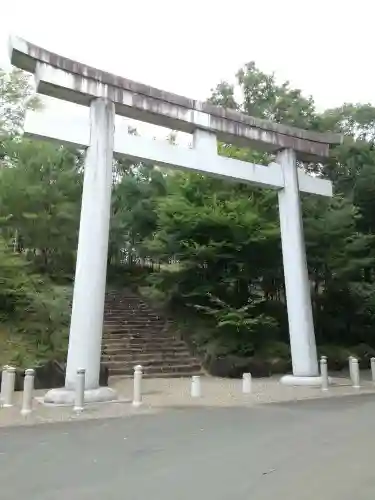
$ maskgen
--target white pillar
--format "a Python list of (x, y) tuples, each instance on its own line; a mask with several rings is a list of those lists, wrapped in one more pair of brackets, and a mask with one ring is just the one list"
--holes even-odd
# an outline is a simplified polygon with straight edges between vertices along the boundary
[(371, 357), (370, 364), (371, 368), (372, 382), (375, 383), (375, 357)]
[(8, 376), (8, 365), (4, 365), (2, 370), (2, 374), (0, 390), (0, 406), (2, 406), (3, 402), (4, 402), (7, 384)]
[(360, 378), (359, 363), (357, 358), (353, 357), (352, 360), (352, 377), (353, 377), (352, 381), (352, 385), (354, 389), (360, 389)]
[(352, 362), (354, 358), (354, 356), (349, 356), (348, 360), (349, 364), (349, 374), (351, 382), (353, 382), (353, 375)]
[(328, 373), (327, 358), (324, 356), (322, 356), (320, 362), (321, 384), (322, 382), (322, 391), (328, 391), (329, 381), (328, 377)]
[(73, 410), (78, 413), (83, 411), (84, 407), (84, 401), (85, 379), (85, 369), (81, 368), (78, 368), (76, 374), (75, 393), (75, 397), (74, 406)]
[(84, 168), (84, 177), (77, 256), (66, 373), (65, 391), (55, 389), (46, 394), (45, 401), (50, 402), (73, 404), (77, 369), (82, 368), (86, 369), (85, 389), (92, 392), (86, 395), (88, 401), (92, 400), (100, 401), (114, 399), (114, 392), (105, 387), (99, 392), (99, 378), (106, 276), (112, 181), (112, 170), (115, 110), (113, 102), (104, 98), (99, 98), (92, 101), (90, 111), (90, 145), (87, 150)]
[(284, 189), (280, 190), (278, 195), (282, 249), (288, 317), (293, 372), (293, 376), (284, 376), (281, 382), (299, 385), (320, 385), (316, 346), (313, 321), (310, 290), (306, 258), (297, 169), (295, 151), (286, 148), (278, 154), (277, 161), (282, 168), (284, 179)]
[(141, 383), (142, 385), (142, 366), (140, 365), (136, 365), (134, 369), (133, 393), (133, 406), (137, 407), (141, 406), (142, 402)]
[(250, 394), (252, 391), (252, 378), (251, 373), (243, 373), (242, 388), (242, 392), (245, 394)]
[(191, 397), (196, 398), (202, 397), (201, 396), (201, 385), (200, 376), (192, 376), (191, 381)]
[(13, 406), (13, 400), (15, 384), (16, 368), (14, 367), (8, 366), (7, 371), (6, 381), (4, 390), (4, 394), (3, 407), (9, 407)]
[(35, 373), (34, 369), (26, 369), (25, 372), (22, 403), (21, 416), (25, 416), (29, 415), (32, 411), (32, 406), (34, 386), (34, 379)]
[(99, 385), (99, 377), (106, 276), (111, 199), (113, 146), (114, 136), (114, 120), (115, 114), (114, 105), (111, 101), (101, 98), (92, 102), (90, 112), (91, 127), (90, 138), (90, 145), (86, 154), (78, 246), (73, 301), (68, 352), (66, 382), (66, 387), (74, 389), (76, 382), (77, 369), (82, 367), (86, 369), (85, 384), (85, 389), (96, 389)]

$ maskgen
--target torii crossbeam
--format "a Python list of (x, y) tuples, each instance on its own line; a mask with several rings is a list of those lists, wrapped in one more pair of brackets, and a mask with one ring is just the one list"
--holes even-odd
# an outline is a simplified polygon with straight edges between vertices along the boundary
[[(51, 390), (45, 397), (46, 402), (72, 402), (77, 368), (86, 368), (86, 399), (94, 401), (112, 399), (116, 396), (107, 388), (99, 388), (99, 376), (109, 228), (113, 154), (154, 164), (182, 168), (278, 190), (281, 234), (293, 371), (293, 375), (283, 377), (284, 383), (311, 385), (320, 384), (302, 222), (299, 191), (326, 196), (332, 196), (332, 187), (329, 181), (312, 177), (297, 169), (296, 160), (319, 161), (329, 156), (329, 146), (341, 142), (341, 137), (334, 134), (321, 134), (261, 120), (236, 112), (169, 93), (104, 72), (54, 54), (18, 38), (11, 38), (11, 61), (15, 66), (35, 74), (37, 92), (90, 107), (90, 122), (83, 119), (59, 120), (47, 113), (27, 113), (25, 133), (31, 136), (87, 148), (72, 312), (65, 388)], [(166, 142), (151, 140), (114, 130), (115, 113), (123, 116), (193, 134), (193, 149), (174, 147)], [(219, 156), (217, 152), (217, 140), (277, 153), (276, 162), (267, 167)]]

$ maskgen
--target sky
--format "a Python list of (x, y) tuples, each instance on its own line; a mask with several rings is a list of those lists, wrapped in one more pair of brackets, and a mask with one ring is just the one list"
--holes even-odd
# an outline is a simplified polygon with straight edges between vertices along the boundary
[[(375, 76), (373, 30), (375, 3), (370, 0), (343, 1), (335, 0), (232, 0), (226, 3), (215, 0), (96, 0), (67, 0), (55, 2), (43, 0), (19, 0), (15, 2), (4, 2), (0, 10), (0, 68), (8, 64), (8, 38), (11, 33), (59, 54), (110, 72), (175, 93), (202, 100), (210, 96), (210, 90), (221, 80), (234, 81), (236, 71), (246, 62), (254, 60), (259, 68), (267, 72), (274, 72), (278, 81), (288, 80), (306, 95), (312, 95), (319, 109), (338, 106), (345, 102), (375, 102)], [(73, 113), (79, 108), (51, 101), (48, 105), (57, 113)]]

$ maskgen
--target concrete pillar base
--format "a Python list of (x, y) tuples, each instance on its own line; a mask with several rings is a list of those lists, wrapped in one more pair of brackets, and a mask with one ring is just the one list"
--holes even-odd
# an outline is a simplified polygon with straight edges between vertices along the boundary
[[(64, 387), (64, 388), (51, 389), (45, 394), (44, 399), (44, 403), (58, 406), (62, 406), (66, 405), (69, 406), (74, 405), (75, 397), (75, 391)], [(112, 389), (108, 387), (97, 387), (99, 388), (84, 391), (84, 404), (88, 403), (109, 402), (117, 400), (117, 393)]]
[(305, 386), (318, 387), (322, 385), (322, 380), (321, 376), (302, 376), (288, 375), (284, 375), (280, 380), (280, 381), (283, 385), (292, 386)]

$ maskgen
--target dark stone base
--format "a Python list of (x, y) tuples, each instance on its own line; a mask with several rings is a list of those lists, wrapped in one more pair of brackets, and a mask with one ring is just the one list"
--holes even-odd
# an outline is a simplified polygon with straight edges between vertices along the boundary
[[(55, 361), (50, 361), (45, 364), (35, 368), (35, 374), (34, 385), (35, 389), (44, 389), (61, 388), (65, 386), (65, 378), (66, 364)], [(109, 376), (107, 367), (102, 364), (100, 368), (99, 385), (103, 387), (108, 387), (108, 380)], [(22, 391), (23, 389), (24, 370), (16, 369), (15, 386), (15, 391)], [(0, 373), (0, 384), (1, 382), (1, 371)]]

